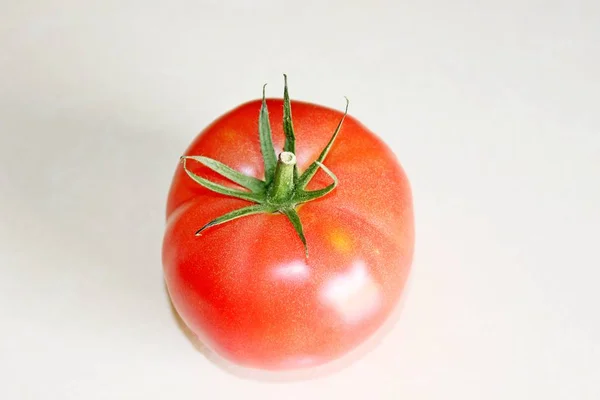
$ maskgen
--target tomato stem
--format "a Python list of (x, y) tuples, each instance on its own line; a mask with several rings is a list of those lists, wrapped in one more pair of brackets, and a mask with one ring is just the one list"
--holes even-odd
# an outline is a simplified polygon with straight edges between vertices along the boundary
[[(302, 225), (296, 209), (298, 205), (321, 198), (335, 189), (338, 184), (338, 179), (323, 163), (341, 129), (343, 123), (348, 111), (348, 101), (346, 97), (346, 108), (331, 138), (317, 159), (300, 175), (297, 168), (295, 135), (292, 120), (292, 113), (287, 84), (287, 76), (284, 74), (283, 127), (285, 138), (283, 150), (277, 159), (273, 143), (264, 85), (258, 125), (261, 152), (263, 156), (265, 176), (263, 180), (248, 176), (216, 160), (203, 156), (182, 156), (181, 161), (185, 173), (198, 184), (213, 192), (249, 201), (255, 204), (229, 212), (212, 220), (195, 232), (198, 237), (205, 229), (239, 218), (259, 213), (271, 213), (278, 212), (287, 216), (305, 247), (305, 256), (308, 257), (308, 249)], [(234, 188), (213, 182), (196, 174), (187, 167), (187, 161), (193, 160), (242, 187), (243, 189)], [(314, 190), (305, 190), (308, 184), (320, 168), (334, 181), (326, 187)]]
[(289, 200), (293, 193), (295, 185), (294, 182), (294, 172), (296, 164), (296, 158), (293, 152), (285, 151), (280, 153), (276, 167), (273, 181), (269, 191), (269, 199), (271, 203), (276, 204)]

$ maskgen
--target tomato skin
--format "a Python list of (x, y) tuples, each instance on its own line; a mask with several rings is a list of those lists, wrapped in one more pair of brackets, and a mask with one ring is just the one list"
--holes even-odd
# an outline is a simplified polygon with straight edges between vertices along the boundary
[[(302, 244), (287, 218), (280, 214), (262, 214), (245, 217), (209, 228), (199, 237), (193, 236), (197, 229), (216, 217), (250, 203), (213, 193), (192, 181), (180, 167), (176, 171), (167, 202), (167, 224), (163, 247), (163, 262), (166, 282), (173, 304), (184, 321), (206, 346), (236, 365), (269, 370), (295, 369), (321, 365), (339, 358), (366, 340), (382, 325), (398, 302), (409, 272), (414, 246), (414, 229), (412, 201), (408, 179), (390, 149), (371, 132), (352, 117), (347, 117), (336, 141), (324, 164), (339, 178), (339, 186), (325, 197), (302, 205), (297, 209), (303, 224), (309, 251), (309, 259), (305, 258)], [(258, 136), (258, 118), (261, 102), (257, 100), (244, 104), (222, 116), (203, 131), (186, 150), (185, 155), (201, 155), (213, 158), (256, 178), (263, 179), (263, 165)], [(339, 111), (307, 103), (292, 101), (298, 167), (301, 172), (316, 158), (331, 136), (342, 115)], [(281, 150), (284, 140), (282, 125), (282, 99), (268, 99), (274, 146)], [(227, 182), (198, 163), (188, 167), (195, 173), (221, 183)], [(309, 190), (326, 186), (332, 181), (320, 170), (311, 183)]]

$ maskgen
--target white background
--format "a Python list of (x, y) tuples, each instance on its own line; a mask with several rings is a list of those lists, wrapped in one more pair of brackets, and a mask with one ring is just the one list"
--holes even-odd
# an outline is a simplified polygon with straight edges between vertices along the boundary
[[(600, 393), (600, 2), (596, 1), (355, 1), (144, 1), (1, 0), (0, 15), (0, 398), (5, 399), (474, 399), (599, 399)], [(195, 134), (220, 114), (242, 102), (259, 97), (262, 84), (268, 82), (268, 95), (281, 96), (283, 71), (289, 74), (291, 97), (342, 109), (345, 94), (351, 99), (351, 112), (392, 146), (412, 181), (416, 209), (417, 243), (413, 273), (400, 320), (377, 348), (344, 371), (316, 380), (275, 384), (241, 379), (221, 370), (196, 351), (174, 320), (162, 282), (160, 256), (166, 194), (178, 157)]]

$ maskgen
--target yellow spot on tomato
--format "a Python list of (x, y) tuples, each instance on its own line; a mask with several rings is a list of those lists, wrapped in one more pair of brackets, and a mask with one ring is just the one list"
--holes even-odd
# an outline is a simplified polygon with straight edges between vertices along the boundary
[(229, 129), (222, 131), (222, 140), (225, 142), (234, 142), (237, 138), (237, 133), (233, 130)]
[(336, 250), (342, 253), (348, 253), (352, 248), (352, 240), (350, 236), (347, 232), (342, 229), (337, 229), (332, 230), (329, 234), (329, 238), (330, 242)]

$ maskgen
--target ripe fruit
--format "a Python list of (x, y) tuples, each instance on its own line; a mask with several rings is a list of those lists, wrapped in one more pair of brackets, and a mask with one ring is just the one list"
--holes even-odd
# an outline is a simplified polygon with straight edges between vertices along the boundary
[[(242, 105), (220, 117), (200, 134), (187, 149), (173, 180), (167, 204), (167, 225), (163, 247), (163, 260), (166, 283), (175, 308), (192, 331), (213, 351), (236, 365), (269, 370), (295, 369), (320, 365), (339, 358), (364, 341), (382, 325), (398, 302), (410, 268), (414, 239), (412, 199), (408, 180), (393, 154), (384, 143), (355, 119), (337, 111), (313, 104), (289, 101), (286, 78), (284, 99), (265, 99), (254, 101)], [(285, 150), (277, 156), (274, 149)]]

